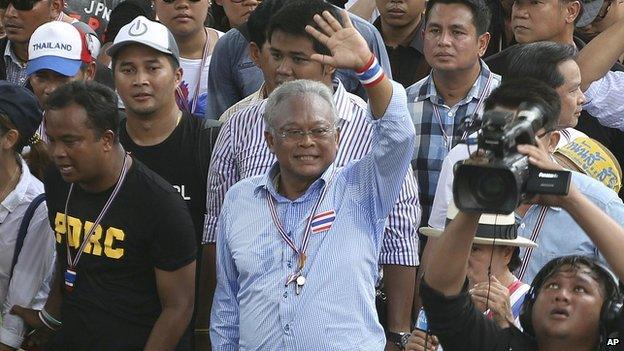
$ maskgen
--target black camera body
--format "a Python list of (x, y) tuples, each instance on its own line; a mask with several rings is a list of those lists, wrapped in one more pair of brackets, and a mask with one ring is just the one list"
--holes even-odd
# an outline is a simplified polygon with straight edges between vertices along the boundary
[(484, 159), (477, 160), (469, 159), (456, 164), (453, 188), (454, 200), (460, 211), (505, 214), (513, 212), (522, 201), (535, 194), (545, 194), (564, 195), (568, 193), (571, 176), (570, 171), (549, 171), (539, 169), (529, 164), (527, 156), (518, 153), (517, 144), (535, 144), (535, 133), (545, 125), (544, 113), (537, 107), (524, 103), (519, 106), (517, 116), (511, 123), (507, 123), (510, 113), (492, 111), (486, 112), (483, 117), (483, 123), (478, 135), (479, 150), (484, 151)]

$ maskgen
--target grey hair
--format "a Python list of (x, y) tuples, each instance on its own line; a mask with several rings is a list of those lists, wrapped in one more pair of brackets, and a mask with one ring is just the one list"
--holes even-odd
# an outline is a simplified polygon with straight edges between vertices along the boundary
[(326, 85), (315, 81), (301, 79), (281, 84), (278, 88), (271, 93), (268, 99), (263, 117), (265, 124), (266, 131), (272, 131), (275, 127), (274, 122), (280, 115), (280, 110), (283, 104), (289, 101), (291, 98), (309, 96), (315, 96), (322, 99), (330, 106), (331, 122), (332, 126), (336, 126), (337, 120), (337, 111), (333, 99), (333, 93)]

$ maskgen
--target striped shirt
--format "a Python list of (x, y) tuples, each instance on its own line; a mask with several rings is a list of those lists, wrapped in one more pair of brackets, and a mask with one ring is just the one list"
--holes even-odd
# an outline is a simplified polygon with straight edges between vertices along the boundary
[[(416, 131), (416, 143), (412, 161), (412, 167), (416, 175), (420, 191), (419, 198), (422, 208), (422, 223), (427, 223), (433, 202), (438, 179), (443, 161), (449, 150), (462, 139), (461, 123), (467, 117), (471, 117), (476, 113), (476, 119), (480, 118), (483, 111), (484, 100), (489, 96), (490, 92), (500, 84), (500, 76), (490, 72), (487, 65), (481, 60), (481, 72), (466, 97), (451, 107), (447, 106), (442, 98), (438, 94), (431, 74), (407, 89), (408, 105)], [(444, 141), (447, 134), (449, 140), (448, 144)], [(439, 113), (436, 117), (436, 108)], [(440, 127), (444, 126), (444, 132)]]
[(9, 41), (5, 48), (4, 57), (6, 68), (6, 80), (14, 84), (22, 86), (26, 86), (28, 77), (26, 73), (26, 63), (20, 63), (20, 61), (11, 49), (11, 42)]
[[(207, 213), (205, 222), (203, 243), (215, 242), (215, 234), (218, 216), (227, 190), (239, 180), (266, 173), (276, 160), (266, 145), (264, 138), (265, 124), (262, 117), (266, 101), (264, 101), (239, 112), (227, 121), (222, 127), (213, 152), (208, 178), (207, 195)], [(417, 246), (417, 229), (419, 225), (420, 213), (418, 198), (418, 191), (415, 179), (411, 170), (407, 176), (400, 196), (390, 215), (386, 228), (379, 263), (385, 265), (400, 265), (413, 266), (418, 265)], [(362, 158), (371, 150), (373, 126), (366, 118), (368, 112), (365, 102), (358, 97), (347, 92), (339, 80), (335, 79), (334, 101), (337, 108), (341, 130), (339, 148), (335, 162), (338, 167), (346, 165), (350, 161)]]
[[(393, 97), (383, 117), (371, 123), (374, 128), (371, 152), (359, 160), (339, 169), (332, 164), (297, 200), (291, 201), (276, 192), (273, 181), (279, 170), (279, 164), (274, 164), (269, 173), (240, 181), (228, 191), (219, 220), (217, 232), (217, 284), (211, 315), (211, 340), (213, 349), (223, 351), (246, 350), (286, 351), (339, 350), (380, 351), (386, 346), (384, 332), (378, 320), (375, 305), (375, 283), (378, 276), (377, 263), (386, 220), (400, 192), (408, 171), (413, 145), (413, 129), (406, 106), (404, 89), (397, 83), (393, 83)], [(294, 284), (285, 285), (287, 276), (296, 270), (297, 255), (278, 233), (267, 204), (268, 196), (275, 198), (277, 216), (296, 247), (301, 247), (306, 221), (325, 186), (326, 192), (315, 214), (334, 211), (336, 217), (329, 229), (311, 235), (307, 251), (307, 260), (301, 274), (307, 279), (299, 294), (295, 292)]]

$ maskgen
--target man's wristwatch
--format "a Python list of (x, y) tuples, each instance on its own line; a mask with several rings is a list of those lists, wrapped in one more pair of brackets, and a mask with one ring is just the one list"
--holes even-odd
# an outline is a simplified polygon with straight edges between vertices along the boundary
[(397, 346), (400, 350), (405, 350), (410, 334), (411, 333), (403, 332), (388, 332), (386, 333), (387, 337), (387, 340), (391, 342)]

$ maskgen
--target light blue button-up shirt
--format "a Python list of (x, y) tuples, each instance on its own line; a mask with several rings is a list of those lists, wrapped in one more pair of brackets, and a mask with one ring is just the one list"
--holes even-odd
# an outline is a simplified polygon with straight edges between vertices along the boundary
[[(414, 132), (407, 108), (404, 89), (393, 81), (393, 98), (383, 117), (373, 121), (373, 151), (362, 158), (336, 170), (333, 165), (297, 199), (292, 201), (278, 194), (272, 182), (280, 168), (277, 162), (266, 175), (247, 178), (234, 185), (227, 193), (217, 227), (217, 271), (218, 281), (211, 314), (211, 339), (214, 350), (362, 350), (371, 351), (384, 349), (385, 337), (375, 310), (375, 284), (378, 277), (377, 263), (386, 219), (398, 196), (410, 163)], [(285, 286), (286, 277), (296, 269), (297, 256), (281, 237), (271, 217), (267, 203), (269, 194), (275, 198), (278, 216), (297, 247), (301, 246), (306, 220), (325, 185), (329, 188), (316, 213), (335, 210), (336, 218), (329, 230), (311, 235), (303, 275), (308, 279), (300, 294), (296, 296), (294, 285)]]
[[(522, 280), (527, 283), (531, 283), (538, 272), (546, 263), (557, 257), (568, 255), (580, 255), (589, 256), (599, 261), (604, 265), (608, 266), (605, 259), (584, 231), (565, 210), (555, 207), (549, 207), (542, 228), (538, 235), (536, 242), (539, 246), (532, 251), (527, 268)], [(581, 192), (585, 196), (619, 224), (624, 224), (624, 205), (616, 193), (600, 182), (586, 175), (576, 172), (572, 172), (572, 182)], [(538, 219), (541, 207), (534, 205), (529, 209), (521, 220), (518, 230), (518, 235), (523, 237), (530, 238)], [(520, 257), (524, 258), (526, 248), (521, 248)]]

